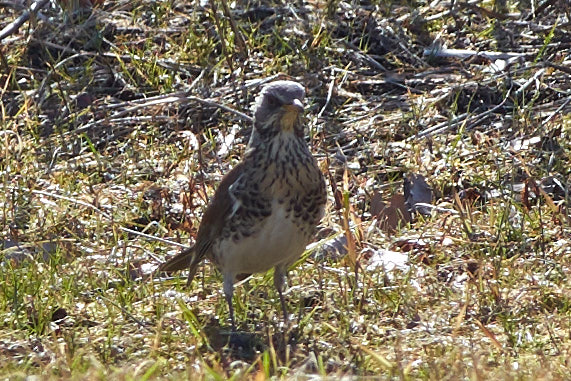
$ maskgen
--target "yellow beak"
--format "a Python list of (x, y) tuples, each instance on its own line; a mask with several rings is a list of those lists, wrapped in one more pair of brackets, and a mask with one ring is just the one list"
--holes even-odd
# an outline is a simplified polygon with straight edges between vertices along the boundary
[(288, 104), (281, 106), (282, 110), (284, 111), (281, 120), (281, 126), (283, 130), (293, 130), (294, 124), (297, 120), (300, 113), (303, 113), (304, 109), (302, 102), (298, 99), (294, 99), (292, 104)]

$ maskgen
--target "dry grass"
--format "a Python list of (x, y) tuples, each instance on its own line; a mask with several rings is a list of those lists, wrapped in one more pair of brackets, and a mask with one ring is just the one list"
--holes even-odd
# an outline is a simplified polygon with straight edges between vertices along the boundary
[[(231, 3), (232, 24), (221, 1), (199, 2), (109, 1), (90, 12), (74, 12), (51, 3), (22, 27), (5, 37), (0, 48), (1, 130), (0, 177), (5, 197), (0, 200), (3, 250), (0, 259), (0, 377), (18, 380), (34, 374), (46, 379), (249, 378), (310, 378), (316, 376), (378, 376), (389, 379), (568, 379), (571, 362), (571, 232), (569, 211), (571, 106), (570, 7), (563, 2), (546, 1), (531, 14), (523, 2), (457, 2), (452, 11), (446, 2), (373, 1), (352, 4), (342, 1), (281, 3), (268, 1)], [(185, 279), (147, 278), (164, 258), (192, 242), (203, 208), (222, 175), (238, 161), (249, 136), (248, 110), (263, 78), (292, 77), (308, 87), (308, 131), (313, 152), (328, 175), (331, 200), (314, 248), (291, 272), (288, 304), (293, 316), (292, 328), (285, 333), (270, 273), (258, 275), (235, 290), (236, 318), (245, 334), (242, 347), (227, 345), (227, 309), (221, 290), (221, 277), (207, 264), (189, 291), (183, 288)], [(432, 189), (432, 213), (414, 213), (410, 222), (395, 212), (378, 212), (381, 202), (403, 192), (403, 178), (412, 173), (422, 174)], [(495, 61), (485, 57), (439, 58), (423, 54), (437, 40), (449, 48), (518, 53), (522, 57)], [(2, 4), (0, 29), (23, 12), (14, 4)], [(378, 219), (390, 213), (395, 229)]]

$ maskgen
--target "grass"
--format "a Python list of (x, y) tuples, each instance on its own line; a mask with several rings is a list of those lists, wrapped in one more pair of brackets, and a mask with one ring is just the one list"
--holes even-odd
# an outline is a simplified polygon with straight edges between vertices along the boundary
[[(1, 142), (0, 161), (2, 250), (0, 256), (0, 378), (23, 379), (32, 374), (42, 379), (244, 379), (378, 376), (382, 379), (468, 379), (567, 380), (571, 358), (569, 171), (571, 123), (568, 100), (571, 89), (568, 53), (560, 47), (569, 42), (565, 4), (549, 6), (528, 23), (508, 17), (497, 21), (482, 10), (461, 6), (449, 14), (444, 3), (372, 1), (354, 5), (341, 1), (287, 5), (272, 2), (237, 4), (231, 11), (236, 27), (223, 14), (223, 4), (137, 1), (109, 1), (89, 13), (62, 12), (54, 3), (36, 20), (7, 37), (0, 46)], [(328, 179), (329, 203), (315, 245), (291, 271), (286, 297), (292, 326), (285, 331), (271, 273), (258, 275), (236, 288), (234, 303), (237, 323), (245, 333), (241, 347), (228, 344), (229, 321), (219, 273), (206, 263), (188, 290), (184, 278), (152, 278), (157, 265), (195, 237), (202, 212), (222, 176), (240, 160), (252, 128), (237, 115), (212, 103), (226, 105), (247, 114), (258, 89), (256, 80), (281, 74), (306, 85), (309, 143)], [(385, 201), (403, 192), (403, 177), (410, 173), (420, 173), (432, 187), (435, 209), (391, 231), (371, 214), (375, 192)], [(495, 71), (486, 59), (434, 59), (421, 54), (437, 36), (451, 48), (528, 53), (527, 58), (511, 63), (509, 71)], [(407, 259), (402, 266), (373, 266), (393, 252)], [(210, 103), (179, 98), (153, 103), (181, 90)], [(20, 14), (7, 6), (0, 11), (2, 28)], [(509, 12), (530, 11), (508, 0)], [(441, 125), (438, 131), (421, 136), (424, 130)], [(491, 12), (492, 2), (479, 5)]]

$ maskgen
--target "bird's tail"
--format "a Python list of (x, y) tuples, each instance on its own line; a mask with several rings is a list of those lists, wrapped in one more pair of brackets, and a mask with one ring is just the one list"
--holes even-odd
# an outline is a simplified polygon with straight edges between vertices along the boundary
[(186, 269), (190, 267), (190, 271), (188, 277), (187, 286), (189, 286), (193, 279), (196, 273), (200, 259), (195, 257), (195, 250), (194, 245), (193, 247), (187, 248), (183, 250), (178, 254), (168, 260), (160, 265), (157, 272), (164, 272), (169, 273), (177, 271), (181, 271)]
[(158, 268), (158, 272), (164, 272), (168, 273), (177, 271), (181, 271), (186, 269), (190, 266), (192, 259), (194, 255), (194, 247), (190, 247), (182, 250), (181, 252), (160, 265)]

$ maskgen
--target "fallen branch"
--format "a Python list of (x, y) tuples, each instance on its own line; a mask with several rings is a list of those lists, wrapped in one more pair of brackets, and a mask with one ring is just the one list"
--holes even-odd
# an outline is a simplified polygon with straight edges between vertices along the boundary
[(492, 108), (477, 115), (469, 117), (467, 113), (462, 114), (458, 116), (451, 121), (443, 122), (438, 125), (419, 132), (418, 134), (409, 138), (408, 141), (413, 140), (424, 137), (431, 136), (441, 133), (456, 127), (462, 123), (468, 130), (470, 126), (475, 125), (480, 121), (486, 118), (495, 112), (502, 107), (503, 107), (507, 100), (511, 96), (512, 88), (510, 87), (503, 100), (497, 105)]
[[(184, 92), (175, 92), (177, 93), (167, 94), (155, 97), (151, 100), (130, 101), (122, 104), (134, 104), (134, 105), (123, 110), (119, 111), (104, 119), (100, 119), (84, 125), (72, 131), (74, 134), (82, 132), (99, 125), (107, 123), (116, 122), (124, 116), (142, 109), (162, 104), (171, 104), (176, 103), (183, 104), (187, 104), (191, 102), (197, 102), (208, 106), (220, 108), (237, 116), (241, 119), (250, 123), (253, 123), (253, 118), (233, 108), (220, 103), (212, 99), (205, 99), (194, 96), (186, 96)], [(155, 120), (157, 117), (147, 117), (151, 120)], [(115, 108), (114, 105), (110, 105), (106, 108)]]
[(26, 11), (14, 21), (6, 26), (0, 33), (0, 41), (12, 34), (16, 32), (30, 17), (33, 13), (35, 15), (38, 11), (46, 5), (50, 0), (38, 0), (30, 6), (30, 9)]
[(477, 51), (466, 49), (450, 49), (437, 46), (433, 46), (433, 47), (425, 49), (423, 55), (428, 56), (442, 58), (453, 58), (464, 59), (476, 56), (486, 58), (492, 60), (496, 60), (500, 59), (505, 60), (516, 58), (531, 56), (531, 54), (525, 53), (505, 52), (483, 51)]
[(21, 191), (28, 191), (34, 194), (45, 196), (70, 202), (86, 207), (96, 212), (112, 224), (115, 224), (120, 230), (124, 232), (167, 244), (184, 248), (188, 247), (188, 246), (174, 241), (154, 236), (118, 225), (114, 220), (112, 216), (91, 204), (74, 198), (65, 196), (50, 192), (30, 189), (20, 187), (16, 189), (16, 188), (9, 186), (4, 188), (12, 191), (16, 190)]

